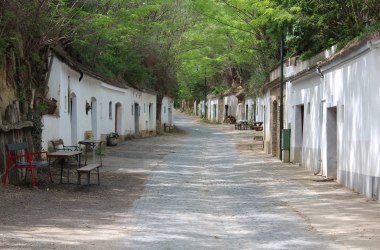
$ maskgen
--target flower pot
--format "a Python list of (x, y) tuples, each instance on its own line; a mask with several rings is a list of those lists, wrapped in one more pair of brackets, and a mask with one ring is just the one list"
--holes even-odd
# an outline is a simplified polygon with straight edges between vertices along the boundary
[(118, 144), (119, 140), (119, 138), (107, 138), (107, 146), (116, 146)]
[(47, 113), (50, 114), (54, 114), (57, 108), (57, 104), (53, 102), (51, 102), (48, 104), (48, 108)]

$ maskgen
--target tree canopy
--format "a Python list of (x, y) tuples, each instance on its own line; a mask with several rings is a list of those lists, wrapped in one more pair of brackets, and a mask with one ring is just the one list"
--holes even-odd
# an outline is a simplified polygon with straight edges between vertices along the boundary
[(343, 46), (356, 37), (380, 29), (380, 2), (375, 0), (328, 1), (312, 0), (140, 0), (20, 0), (8, 1), (2, 0), (0, 4), (0, 56), (15, 59), (16, 68), (13, 79), (20, 87), (20, 99), (27, 99), (37, 93), (44, 96), (45, 88), (43, 76), (46, 71), (44, 60), (47, 46), (62, 46), (77, 60), (97, 72), (145, 88), (151, 88), (162, 94), (176, 95), (180, 99), (195, 100), (204, 96), (204, 80), (206, 79), (209, 93), (217, 94), (232, 86), (242, 85), (254, 94), (264, 81), (271, 69), (279, 63), (279, 46), (281, 38), (285, 39), (287, 55), (300, 55), (306, 58), (334, 44)]

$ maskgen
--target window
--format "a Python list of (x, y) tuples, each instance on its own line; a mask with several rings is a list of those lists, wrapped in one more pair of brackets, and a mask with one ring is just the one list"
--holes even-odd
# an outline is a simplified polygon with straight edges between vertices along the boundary
[(310, 114), (311, 109), (311, 105), (309, 101), (307, 104), (307, 114)]
[(144, 102), (144, 113), (146, 113), (146, 104)]
[(113, 120), (112, 119), (112, 103), (110, 100), (109, 105), (109, 119)]
[(164, 114), (166, 114), (166, 106), (164, 106)]
[(131, 113), (133, 117), (134, 114), (134, 110), (133, 112), (134, 109), (132, 104), (131, 109)]

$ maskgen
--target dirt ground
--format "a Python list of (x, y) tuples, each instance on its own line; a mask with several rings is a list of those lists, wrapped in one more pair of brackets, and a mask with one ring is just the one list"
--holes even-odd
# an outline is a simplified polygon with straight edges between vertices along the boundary
[(82, 179), (82, 185), (77, 185), (77, 176), (74, 170), (70, 175), (70, 184), (65, 184), (67, 180), (66, 169), (63, 174), (63, 184), (59, 184), (60, 174), (60, 169), (57, 165), (52, 169), (54, 183), (47, 184), (42, 182), (37, 188), (31, 188), (30, 184), (16, 186), (7, 184), (5, 188), (1, 185), (0, 192), (0, 249), (34, 249), (38, 248), (49, 249), (100, 249), (109, 248), (114, 249), (119, 247), (109, 242), (113, 237), (117, 238), (125, 232), (123, 222), (126, 218), (128, 209), (132, 206), (134, 201), (139, 198), (144, 189), (144, 184), (150, 173), (165, 156), (170, 153), (170, 145), (182, 137), (180, 133), (176, 133), (144, 139), (129, 140), (116, 147), (107, 147), (100, 175), (100, 186), (96, 185), (96, 174), (92, 174), (90, 187), (86, 186), (87, 181), (84, 175)]
[[(104, 165), (100, 176), (101, 185), (92, 185), (87, 188), (85, 177), (81, 185), (76, 185), (76, 175), (73, 171), (71, 178), (71, 184), (59, 184), (59, 168), (54, 168), (54, 184), (50, 184), (48, 188), (43, 185), (33, 190), (30, 186), (20, 186), (8, 185), (0, 188), (0, 249), (122, 249), (119, 239), (127, 234), (125, 224), (128, 214), (128, 210), (144, 191), (144, 184), (154, 169), (166, 156), (174, 151), (175, 145), (185, 138), (182, 132), (144, 139), (129, 140), (116, 147), (108, 148), (103, 159)], [(334, 182), (323, 183), (318, 181), (322, 177), (315, 176), (299, 167), (291, 164), (286, 165), (275, 163), (273, 167), (269, 167), (262, 171), (268, 171), (268, 175), (293, 183), (303, 189), (296, 192), (310, 192), (318, 196), (318, 200), (303, 200), (288, 198), (283, 194), (286, 205), (295, 211), (310, 224), (310, 230), (324, 231), (336, 240), (345, 242), (352, 241), (351, 246), (365, 246), (369, 242), (368, 249), (373, 249), (373, 243), (379, 241), (378, 231), (378, 202), (369, 200), (362, 196), (358, 195)], [(252, 143), (246, 134), (234, 131), (231, 125), (208, 125), (207, 126), (219, 128), (226, 132), (234, 135), (235, 147), (243, 154), (250, 154), (254, 152), (271, 161), (272, 157), (262, 152), (262, 142)], [(97, 179), (93, 176), (93, 183)]]

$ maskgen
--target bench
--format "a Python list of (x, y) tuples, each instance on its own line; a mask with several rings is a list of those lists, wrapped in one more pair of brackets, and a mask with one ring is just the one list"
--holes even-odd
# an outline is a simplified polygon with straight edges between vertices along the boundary
[(82, 173), (86, 173), (87, 175), (87, 185), (90, 185), (90, 175), (91, 171), (96, 170), (98, 179), (98, 185), (100, 185), (100, 179), (99, 172), (99, 168), (102, 166), (101, 163), (92, 163), (94, 164), (89, 164), (77, 169), (78, 177), (78, 183), (80, 186), (81, 182), (81, 175)]

